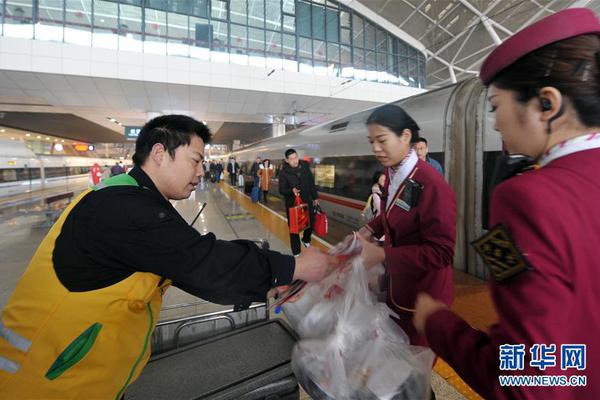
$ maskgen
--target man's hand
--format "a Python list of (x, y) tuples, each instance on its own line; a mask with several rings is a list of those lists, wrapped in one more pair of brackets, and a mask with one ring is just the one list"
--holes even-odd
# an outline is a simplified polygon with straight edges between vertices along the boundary
[(423, 292), (418, 294), (415, 306), (415, 311), (414, 315), (413, 320), (414, 325), (419, 333), (424, 334), (427, 320), (430, 315), (437, 311), (441, 309), (447, 308), (447, 306), (441, 302), (434, 299), (429, 295)]
[(338, 265), (338, 261), (336, 257), (323, 253), (314, 246), (311, 246), (303, 251), (296, 259), (296, 265), (293, 280), (299, 279), (308, 282), (316, 282), (320, 281), (324, 278)]
[(369, 241), (363, 237), (359, 235), (359, 239), (363, 248), (361, 255), (365, 268), (368, 269), (373, 267), (378, 264), (382, 263), (385, 259), (385, 253), (384, 248), (378, 246), (374, 243)]
[(300, 189), (294, 188), (292, 188), (293, 194), (297, 196), (300, 194)]

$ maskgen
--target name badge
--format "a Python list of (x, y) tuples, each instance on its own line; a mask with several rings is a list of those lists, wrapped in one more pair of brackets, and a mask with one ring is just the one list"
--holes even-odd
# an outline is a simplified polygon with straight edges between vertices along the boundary
[(408, 203), (403, 200), (399, 198), (395, 200), (394, 204), (407, 212), (410, 211), (411, 207)]

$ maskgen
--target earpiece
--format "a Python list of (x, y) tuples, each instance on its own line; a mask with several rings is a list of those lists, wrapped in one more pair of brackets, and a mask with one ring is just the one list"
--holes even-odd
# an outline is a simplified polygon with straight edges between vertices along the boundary
[(552, 104), (550, 100), (546, 98), (540, 98), (540, 102), (541, 110), (544, 112), (552, 110)]

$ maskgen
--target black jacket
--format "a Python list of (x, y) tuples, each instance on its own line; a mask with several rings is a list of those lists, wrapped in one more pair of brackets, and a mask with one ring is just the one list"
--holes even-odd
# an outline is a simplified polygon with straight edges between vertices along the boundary
[(72, 292), (89, 291), (106, 287), (121, 281), (137, 271), (150, 272), (173, 281), (173, 285), (201, 298), (220, 304), (248, 304), (254, 301), (264, 301), (268, 290), (274, 286), (288, 284), (293, 277), (295, 261), (292, 257), (272, 251), (259, 249), (253, 242), (242, 240), (228, 241), (218, 240), (213, 233), (202, 235), (184, 220), (170, 202), (163, 198), (148, 175), (136, 166), (130, 173), (140, 186), (117, 186), (89, 192), (74, 208), (68, 216), (56, 241), (53, 257), (55, 271), (62, 284)]
[(250, 172), (251, 176), (256, 177), (258, 177), (258, 172), (260, 169), (260, 164), (255, 161), (252, 165)]
[(300, 195), (303, 201), (311, 205), (313, 200), (318, 199), (318, 195), (314, 181), (314, 178), (307, 162), (300, 160), (298, 168), (292, 168), (289, 164), (285, 164), (279, 176), (279, 193), (284, 196), (286, 207), (290, 207), (294, 205), (295, 197), (293, 193), (292, 188), (300, 189)]
[[(227, 164), (227, 171), (230, 175), (231, 174), (233, 173), (232, 168), (233, 163), (229, 162)], [(235, 173), (238, 174), (240, 173), (240, 167), (238, 163), (236, 161), (235, 164)]]

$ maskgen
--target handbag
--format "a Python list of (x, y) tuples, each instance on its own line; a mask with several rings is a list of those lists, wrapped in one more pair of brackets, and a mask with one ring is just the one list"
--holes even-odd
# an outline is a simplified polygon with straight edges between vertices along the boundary
[(316, 214), (315, 213), (314, 227), (313, 229), (315, 234), (318, 236), (323, 237), (328, 234), (328, 222), (326, 213), (322, 209), (318, 204), (315, 208)]
[(297, 234), (310, 226), (310, 221), (309, 208), (307, 203), (303, 203), (299, 195), (296, 195), (295, 201), (295, 205), (289, 208), (289, 223), (290, 233)]

